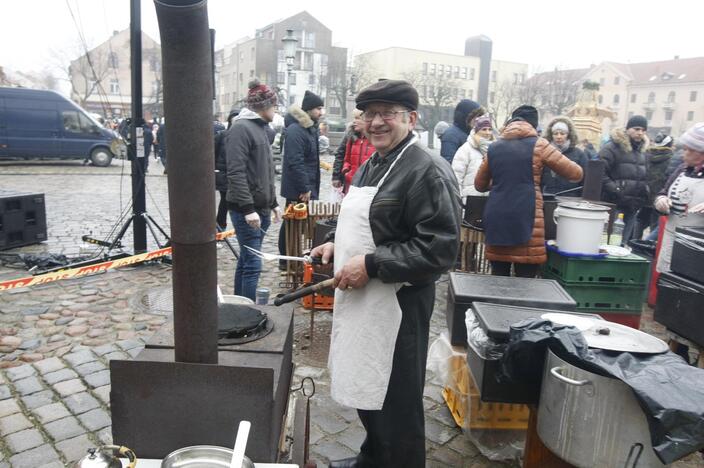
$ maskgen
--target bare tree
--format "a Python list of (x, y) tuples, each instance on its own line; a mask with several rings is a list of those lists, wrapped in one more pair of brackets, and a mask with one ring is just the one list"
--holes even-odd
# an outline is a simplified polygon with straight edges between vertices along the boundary
[[(445, 74), (424, 74), (420, 72), (409, 72), (402, 75), (404, 79), (408, 81), (418, 90), (420, 98), (419, 121), (422, 127), (431, 134), (435, 127), (460, 99), (464, 97), (458, 84), (450, 77)], [(432, 135), (429, 135), (428, 144), (430, 148), (434, 147)]]
[(495, 128), (501, 127), (505, 121), (515, 108), (522, 104), (531, 104), (528, 102), (523, 101), (525, 93), (525, 87), (523, 83), (517, 83), (505, 80), (490, 91), (487, 109), (491, 116)]
[[(91, 96), (96, 94), (105, 95), (104, 84), (110, 72), (107, 54), (102, 49), (94, 49), (86, 53), (85, 49), (79, 40), (73, 47), (61, 50), (52, 50), (51, 54), (54, 68), (61, 73), (61, 79), (68, 82), (71, 86), (71, 96), (81, 107), (85, 107), (86, 103)], [(72, 61), (72, 57), (79, 57)]]
[(325, 78), (325, 82), (328, 92), (328, 96), (332, 97), (338, 103), (341, 110), (341, 116), (344, 120), (347, 116), (347, 98), (352, 92), (352, 85), (354, 84), (351, 79), (352, 73), (352, 69), (348, 67), (346, 61), (342, 60), (336, 60), (328, 64), (327, 71)]
[(581, 77), (585, 72), (582, 70), (567, 70), (555, 68), (552, 72), (540, 73), (533, 76), (529, 81), (531, 88), (537, 89), (537, 101), (542, 111), (555, 116), (563, 114), (576, 103), (578, 93), (581, 88)]

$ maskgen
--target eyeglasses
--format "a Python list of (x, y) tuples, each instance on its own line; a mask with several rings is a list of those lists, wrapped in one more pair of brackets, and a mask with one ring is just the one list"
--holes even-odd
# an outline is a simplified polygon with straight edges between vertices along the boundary
[(361, 118), (366, 122), (372, 122), (378, 114), (384, 121), (389, 121), (394, 120), (397, 114), (408, 113), (412, 111), (406, 110), (400, 111), (384, 111), (372, 112), (366, 111), (362, 113)]

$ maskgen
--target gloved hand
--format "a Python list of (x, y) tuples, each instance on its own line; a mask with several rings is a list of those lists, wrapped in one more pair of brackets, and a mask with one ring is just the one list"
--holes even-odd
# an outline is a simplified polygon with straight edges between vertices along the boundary
[(704, 203), (700, 203), (696, 205), (687, 209), (688, 213), (693, 213), (700, 214), (704, 213)]
[(672, 202), (667, 196), (662, 195), (655, 198), (654, 206), (658, 212), (665, 214), (669, 213)]
[(260, 217), (257, 212), (253, 212), (246, 215), (245, 216), (245, 220), (249, 226), (253, 227), (251, 228), (259, 229), (261, 225), (261, 221)]
[(272, 214), (274, 222), (277, 223), (281, 221), (282, 217), (282, 212), (281, 208), (277, 206), (278, 207), (273, 208), (272, 210)]

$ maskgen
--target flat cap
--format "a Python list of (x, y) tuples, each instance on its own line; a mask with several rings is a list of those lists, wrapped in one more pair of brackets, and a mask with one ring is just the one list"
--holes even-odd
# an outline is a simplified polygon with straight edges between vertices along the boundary
[(367, 106), (373, 103), (380, 103), (397, 104), (405, 107), (411, 110), (417, 110), (419, 99), (418, 93), (414, 87), (408, 82), (403, 80), (380, 80), (361, 91), (356, 98), (356, 107), (361, 110), (365, 110)]

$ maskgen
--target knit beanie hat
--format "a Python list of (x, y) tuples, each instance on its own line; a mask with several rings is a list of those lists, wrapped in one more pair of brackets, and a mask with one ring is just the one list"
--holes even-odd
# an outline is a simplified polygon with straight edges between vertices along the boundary
[(698, 152), (704, 152), (704, 122), (697, 123), (682, 135), (679, 140), (679, 144), (680, 144)]
[(318, 107), (324, 106), (324, 102), (322, 98), (315, 94), (307, 90), (306, 89), (304, 96), (301, 107), (303, 111), (309, 111)]
[(640, 127), (644, 129), (645, 130), (647, 130), (647, 119), (643, 116), (639, 115), (635, 115), (630, 118), (629, 119), (627, 123), (626, 129), (629, 129), (635, 127)]
[(492, 127), (491, 119), (489, 115), (486, 114), (476, 118), (474, 124), (474, 131), (477, 132), (485, 128), (487, 128), (491, 129)]
[(538, 128), (539, 124), (538, 110), (534, 107), (529, 105), (521, 105), (513, 111), (512, 116), (513, 119), (519, 118), (529, 123), (536, 129)]
[(663, 133), (658, 133), (655, 138), (654, 142), (656, 146), (665, 147), (672, 147), (673, 143), (674, 142), (672, 137)]
[(559, 131), (568, 135), (569, 131), (568, 125), (565, 122), (559, 121), (553, 124), (551, 128), (551, 133), (555, 133), (555, 132)]
[(267, 85), (260, 83), (258, 79), (251, 80), (248, 85), (249, 89), (246, 100), (246, 107), (251, 110), (256, 112), (276, 105), (277, 101), (276, 94)]

